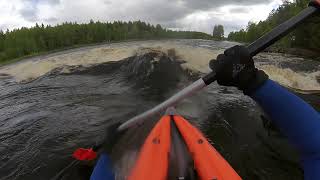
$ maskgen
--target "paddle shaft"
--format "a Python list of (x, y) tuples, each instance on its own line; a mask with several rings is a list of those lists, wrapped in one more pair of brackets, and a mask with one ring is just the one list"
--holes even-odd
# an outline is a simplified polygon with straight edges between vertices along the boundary
[[(173, 96), (162, 103), (151, 109), (129, 120), (118, 127), (118, 131), (122, 131), (135, 125), (142, 123), (146, 119), (151, 117), (163, 111), (167, 108), (174, 106), (179, 102), (185, 98), (191, 96), (203, 88), (210, 84), (216, 80), (216, 73), (217, 72), (213, 71), (203, 77), (179, 92)], [(319, 12), (320, 3), (318, 7), (310, 6), (303, 10), (298, 15), (293, 17), (275, 28), (254, 42), (247, 47), (252, 57), (271, 45), (287, 34), (300, 24), (305, 20)]]

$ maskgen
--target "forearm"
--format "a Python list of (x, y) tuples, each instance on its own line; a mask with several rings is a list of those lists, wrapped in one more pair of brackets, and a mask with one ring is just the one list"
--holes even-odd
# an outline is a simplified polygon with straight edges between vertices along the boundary
[(265, 84), (255, 91), (251, 96), (264, 110), (275, 124), (281, 131), (285, 135), (289, 138), (289, 140), (300, 152), (303, 157), (313, 156), (315, 154), (320, 154), (320, 117), (319, 113), (315, 110), (308, 104), (298, 97), (276, 83), (270, 80), (268, 80)]

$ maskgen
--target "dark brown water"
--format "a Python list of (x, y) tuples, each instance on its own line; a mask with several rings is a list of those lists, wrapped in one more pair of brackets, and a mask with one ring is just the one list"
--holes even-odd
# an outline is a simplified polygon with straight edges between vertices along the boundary
[[(71, 154), (77, 147), (89, 147), (103, 140), (107, 127), (116, 122), (125, 121), (159, 103), (199, 77), (201, 73), (191, 75), (181, 67), (181, 61), (157, 52), (149, 52), (115, 62), (108, 62), (89, 67), (68, 67), (71, 72), (65, 73), (58, 68), (28, 83), (18, 83), (9, 77), (0, 80), (0, 179), (50, 179), (54, 177), (72, 161)], [(303, 175), (297, 155), (291, 148), (284, 137), (267, 121), (262, 118), (263, 113), (253, 101), (235, 88), (221, 87), (214, 83), (202, 92), (183, 101), (177, 108), (178, 112), (202, 130), (214, 145), (238, 172), (243, 179), (302, 179)], [(118, 173), (125, 173), (129, 167), (125, 167), (123, 162), (134, 161), (134, 156), (147, 133), (160, 115), (141, 126), (129, 131), (118, 146), (119, 152), (112, 156), (117, 162)], [(320, 96), (316, 94), (299, 95), (320, 111), (319, 103)], [(196, 47), (205, 45), (214, 48), (220, 45), (214, 42), (206, 42), (194, 40), (186, 42)], [(75, 168), (63, 175), (63, 179), (78, 179), (82, 176), (74, 172), (78, 170)], [(293, 63), (284, 68), (294, 67), (299, 72), (311, 71), (313, 66), (300, 68)], [(221, 48), (229, 46), (224, 44)], [(154, 62), (156, 56), (158, 60)]]

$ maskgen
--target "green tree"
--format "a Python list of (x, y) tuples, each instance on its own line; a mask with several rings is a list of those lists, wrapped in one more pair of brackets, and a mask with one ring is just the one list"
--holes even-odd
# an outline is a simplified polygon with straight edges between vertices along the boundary
[(142, 22), (141, 21), (129, 22), (116, 21), (111, 23), (109, 22), (95, 22), (91, 19), (88, 24), (78, 24), (74, 22), (67, 22), (53, 26), (47, 25), (47, 26), (36, 24), (35, 27), (15, 29), (11, 31), (7, 30), (6, 32), (0, 31), (0, 62), (23, 56), (62, 48), (91, 43), (95, 43), (115, 41), (120, 41), (130, 39), (141, 39), (164, 38), (193, 38), (210, 39), (213, 37), (202, 32), (182, 31), (174, 31), (163, 28), (159, 25), (154, 26), (148, 23)]
[[(270, 12), (269, 17), (264, 21), (260, 21), (259, 23), (255, 23), (249, 22), (247, 28), (241, 30), (237, 32), (231, 32), (228, 36), (228, 40), (243, 42), (251, 42), (268, 32), (273, 28), (290, 18), (296, 15), (308, 5), (309, 0), (297, 0), (292, 3), (288, 1), (284, 1), (282, 5)], [(277, 42), (274, 46), (282, 48), (302, 48), (309, 49), (320, 52), (320, 16), (315, 16), (304, 23), (291, 33)]]
[(213, 31), (213, 38), (218, 39), (216, 40), (220, 40), (224, 39), (224, 29), (223, 25), (215, 25)]

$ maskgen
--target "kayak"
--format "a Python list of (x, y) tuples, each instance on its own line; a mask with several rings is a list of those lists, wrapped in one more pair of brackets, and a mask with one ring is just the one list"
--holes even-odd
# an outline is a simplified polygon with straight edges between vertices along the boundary
[[(178, 179), (183, 179), (216, 180), (240, 180), (241, 178), (237, 173), (220, 154), (207, 140), (203, 134), (195, 127), (191, 125), (188, 121), (178, 114), (171, 108), (167, 112), (158, 122), (147, 137), (138, 155), (136, 162), (127, 178), (129, 180), (141, 180), (150, 179), (155, 180)], [(105, 155), (101, 155), (97, 163), (91, 176), (91, 179), (114, 179), (114, 175), (106, 170), (111, 168), (110, 159)]]
[[(180, 115), (173, 114), (169, 114), (162, 117), (147, 137), (140, 151), (136, 162), (127, 180), (140, 180), (147, 179), (160, 180), (171, 179), (167, 177), (173, 177), (173, 179), (190, 179), (213, 180), (236, 180), (241, 178), (229, 164), (207, 140), (201, 132)], [(176, 171), (174, 173), (171, 167), (175, 167)], [(178, 167), (174, 166), (173, 163), (178, 164)]]
[[(207, 140), (201, 132), (180, 115), (164, 115), (159, 121), (153, 129), (145, 141), (143, 146), (140, 151), (138, 158), (135, 165), (132, 170), (131, 174), (129, 175), (128, 180), (135, 180), (146, 179), (161, 180), (168, 179), (170, 167), (170, 163), (175, 161), (170, 160), (170, 154), (174, 148), (170, 147), (177, 143), (172, 143), (172, 132), (177, 128), (179, 132), (178, 132), (186, 146), (190, 157), (192, 158), (194, 171), (190, 176), (190, 170), (185, 170), (184, 176), (175, 177), (174, 179), (192, 179), (215, 180), (213, 179), (222, 180), (234, 180), (241, 179), (239, 175), (236, 172), (229, 164)], [(180, 175), (183, 175), (182, 171), (184, 170), (180, 170)]]

